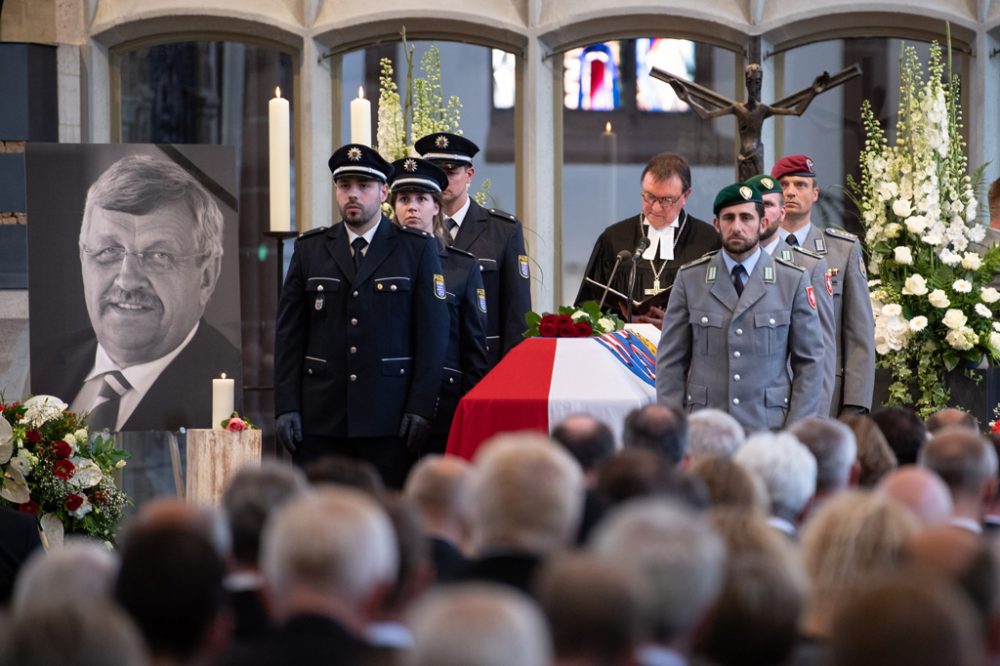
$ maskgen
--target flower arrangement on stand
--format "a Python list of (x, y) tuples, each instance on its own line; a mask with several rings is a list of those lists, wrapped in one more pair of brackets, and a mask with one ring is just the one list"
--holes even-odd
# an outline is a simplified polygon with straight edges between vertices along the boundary
[(592, 300), (581, 303), (580, 308), (568, 307), (561, 307), (557, 313), (545, 313), (529, 312), (524, 316), (527, 327), (523, 337), (571, 338), (596, 336), (624, 329), (624, 321), (616, 315), (602, 313), (597, 302)]
[(848, 187), (866, 225), (866, 240), (869, 250), (870, 292), (875, 318), (875, 341), (879, 367), (892, 370), (888, 404), (913, 406), (923, 417), (947, 405), (950, 396), (942, 378), (957, 367), (977, 367), (983, 359), (1000, 359), (1000, 323), (995, 319), (1000, 307), (1000, 292), (987, 286), (1000, 263), (1000, 247), (981, 251), (975, 246), (985, 238), (986, 228), (978, 222), (974, 183), (981, 177), (981, 170), (970, 176), (962, 133), (959, 79), (946, 69), (942, 47), (932, 44), (926, 74), (914, 47), (904, 47), (900, 67), (900, 98), (895, 142), (891, 144), (867, 101), (863, 103), (862, 114), (867, 137), (860, 159), (861, 182), (848, 178)]
[(225, 430), (232, 432), (238, 432), (246, 430), (257, 430), (260, 428), (248, 420), (241, 417), (240, 416), (237, 411), (233, 411), (230, 417), (220, 421), (220, 426)]
[(127, 452), (116, 448), (108, 433), (89, 433), (83, 416), (66, 411), (67, 404), (52, 396), (39, 395), (20, 403), (0, 405), (0, 503), (37, 517), (46, 545), (52, 547), (61, 544), (64, 534), (87, 535), (111, 544), (115, 541), (117, 528), (125, 507), (131, 504), (131, 499), (116, 484), (112, 474), (126, 465)]

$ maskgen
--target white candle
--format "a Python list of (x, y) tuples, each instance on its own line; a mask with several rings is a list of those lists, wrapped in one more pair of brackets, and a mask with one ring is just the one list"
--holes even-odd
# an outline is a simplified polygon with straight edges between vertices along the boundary
[(351, 127), (351, 143), (362, 144), (370, 147), (372, 142), (371, 139), (371, 105), (370, 101), (364, 98), (364, 92), (363, 87), (359, 87), (358, 98), (352, 100), (350, 105)]
[(234, 380), (226, 377), (225, 373), (222, 373), (221, 377), (212, 380), (212, 422), (211, 427), (214, 429), (222, 429), (221, 421), (230, 419), (234, 410)]
[(281, 98), (280, 88), (275, 88), (275, 97), (268, 103), (269, 119), (269, 156), (270, 178), (270, 231), (285, 232), (290, 231), (290, 210), (291, 204), (290, 189), (291, 185), (290, 172), (290, 135), (289, 104), (287, 99)]

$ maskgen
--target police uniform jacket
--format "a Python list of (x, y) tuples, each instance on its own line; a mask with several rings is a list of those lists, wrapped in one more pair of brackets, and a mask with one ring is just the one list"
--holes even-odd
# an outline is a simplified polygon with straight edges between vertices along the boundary
[[(586, 281), (586, 277), (623, 293), (627, 293), (630, 262), (623, 262), (618, 269), (613, 280), (609, 283), (617, 255), (622, 250), (634, 251), (646, 233), (640, 216), (636, 215), (607, 227), (597, 239), (584, 273), (584, 278), (575, 301), (576, 306), (587, 300), (601, 301), (601, 289)], [(682, 211), (679, 218), (684, 227), (677, 232), (673, 259), (664, 266), (661, 259), (638, 261), (634, 299), (640, 301), (645, 300), (644, 291), (653, 287), (654, 269), (664, 269), (660, 275), (660, 287), (665, 288), (673, 283), (678, 269), (683, 265), (721, 247), (719, 235), (713, 226)]]
[(403, 413), (413, 413), (432, 420), (441, 382), (443, 362), (448, 338), (448, 315), (444, 280), (441, 270), (438, 241), (423, 232), (398, 228), (383, 216), (356, 275), (347, 232), (343, 224), (305, 234), (298, 238), (279, 302), (275, 350), (275, 415), (299, 410), (305, 434), (335, 437), (396, 437)]
[(444, 365), (443, 381), (433, 427), (434, 434), (446, 436), (459, 401), (487, 372), (486, 339), (486, 323), (487, 305), (485, 292), (477, 258), (471, 254), (453, 247), (440, 250), (440, 258), (445, 278), (447, 300), (450, 322), (450, 331)]
[(875, 364), (874, 323), (861, 245), (854, 235), (838, 229), (819, 229), (813, 224), (803, 245), (826, 259), (831, 276), (836, 326), (835, 331), (836, 354), (835, 379), (830, 415), (836, 417), (844, 406), (849, 405), (867, 410), (871, 409), (873, 393)]
[(782, 428), (797, 420), (818, 414), (821, 382), (822, 338), (817, 312), (808, 297), (809, 278), (804, 269), (762, 252), (744, 287), (742, 296), (737, 296), (720, 251), (686, 265), (679, 271), (667, 309), (658, 350), (656, 379), (658, 402), (680, 406), (691, 412), (705, 407), (726, 410), (750, 431)]
[(530, 271), (524, 243), (522, 226), (515, 216), (495, 209), (486, 209), (470, 200), (470, 206), (456, 236), (453, 246), (478, 256), (487, 300), (487, 347), (489, 367), (493, 367), (501, 357), (522, 340), (526, 327), (524, 316), (531, 308)]
[(827, 264), (824, 258), (799, 246), (789, 246), (784, 240), (780, 240), (775, 248), (775, 254), (785, 260), (805, 268), (809, 275), (823, 336), (822, 390), (820, 400), (819, 415), (829, 414), (835, 383), (836, 353), (835, 335), (836, 326), (831, 282)]

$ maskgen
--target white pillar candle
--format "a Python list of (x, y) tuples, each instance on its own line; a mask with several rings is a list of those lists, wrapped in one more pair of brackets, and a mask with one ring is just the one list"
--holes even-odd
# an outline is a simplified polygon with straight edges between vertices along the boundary
[(212, 380), (212, 422), (211, 427), (214, 429), (222, 429), (221, 421), (230, 419), (234, 410), (234, 380), (226, 377), (225, 373), (222, 373), (221, 377)]
[(290, 173), (290, 125), (288, 100), (281, 97), (280, 88), (275, 88), (275, 98), (271, 99), (268, 105), (269, 127), (270, 207), (270, 231), (285, 232), (290, 231), (291, 184)]
[(358, 98), (352, 100), (350, 106), (351, 128), (351, 143), (361, 144), (370, 147), (372, 143), (371, 136), (371, 105), (370, 101), (364, 98), (364, 94), (363, 87), (359, 87)]

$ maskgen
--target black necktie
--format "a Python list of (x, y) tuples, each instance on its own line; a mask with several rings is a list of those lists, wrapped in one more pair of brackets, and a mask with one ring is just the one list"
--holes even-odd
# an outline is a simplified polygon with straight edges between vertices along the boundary
[(363, 257), (363, 250), (369, 244), (364, 238), (359, 236), (351, 243), (353, 250), (353, 257), (355, 270), (357, 273), (361, 261)]
[(738, 295), (741, 296), (744, 288), (744, 277), (746, 274), (746, 270), (742, 264), (736, 264), (732, 270), (732, 279), (733, 285)]
[(88, 425), (91, 429), (98, 430), (107, 429), (111, 431), (115, 431), (117, 423), (120, 400), (123, 394), (132, 388), (122, 373), (118, 371), (109, 371), (104, 374), (98, 397), (105, 400), (97, 405), (89, 414), (87, 419)]
[(786, 243), (790, 246), (794, 247), (799, 244), (797, 239), (794, 234), (789, 234), (786, 238)]
[(446, 218), (445, 221), (450, 234), (453, 239), (457, 236), (457, 230), (459, 226), (455, 220), (451, 218)]

